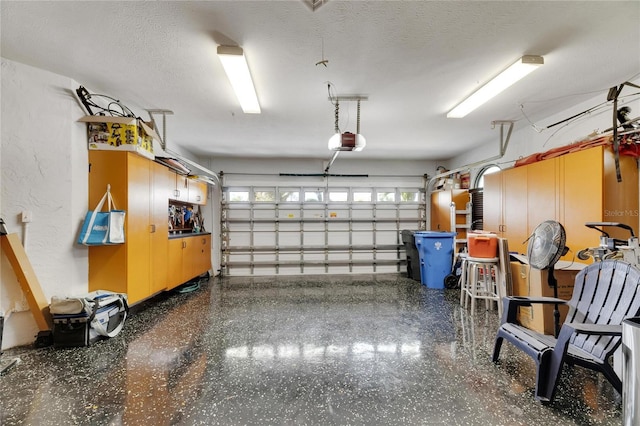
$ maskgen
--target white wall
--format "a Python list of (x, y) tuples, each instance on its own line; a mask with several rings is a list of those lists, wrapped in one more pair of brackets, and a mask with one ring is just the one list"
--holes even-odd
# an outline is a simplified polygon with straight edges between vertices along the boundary
[[(256, 159), (222, 158), (211, 159), (211, 169), (217, 172), (223, 171), (226, 176), (227, 184), (238, 185), (275, 185), (285, 182), (299, 181), (298, 185), (314, 185), (325, 186), (327, 182), (324, 177), (296, 176), (278, 176), (282, 174), (298, 174), (302, 175), (315, 174), (323, 175), (330, 157), (330, 151), (327, 151), (327, 160), (311, 159)], [(350, 187), (355, 180), (359, 180), (363, 186), (381, 186), (380, 182), (388, 182), (389, 186), (400, 186), (405, 182), (410, 182), (413, 187), (416, 178), (420, 179), (425, 174), (434, 175), (437, 164), (431, 161), (405, 161), (393, 160), (389, 161), (357, 159), (358, 153), (341, 153), (331, 166), (328, 173), (336, 175), (368, 175), (364, 178), (329, 176), (330, 186), (338, 186), (342, 183)]]
[[(87, 209), (87, 170), (86, 125), (75, 121), (84, 114), (73, 92), (79, 85), (70, 79), (18, 63), (1, 59), (1, 176), (0, 215), (4, 220), (10, 233), (17, 233), (23, 241), (28, 256), (45, 295), (48, 300), (54, 295), (80, 294), (87, 291), (88, 264), (86, 248), (74, 244), (80, 224)], [(4, 348), (33, 343), (38, 329), (6, 256), (2, 255), (0, 267), (0, 313), (6, 318), (2, 344)], [(33, 221), (27, 225), (21, 223), (20, 217), (23, 210), (32, 212)]]
[[(565, 111), (548, 117), (535, 123), (537, 129), (530, 125), (524, 118), (516, 123), (506, 153), (502, 159), (492, 161), (486, 164), (496, 164), (503, 168), (511, 167), (517, 159), (536, 153), (563, 146), (583, 140), (593, 133), (602, 132), (612, 126), (612, 103), (606, 103), (606, 90), (602, 93)], [(474, 163), (480, 160), (492, 157), (499, 154), (499, 144), (500, 136), (499, 127), (495, 128), (495, 141), (487, 144), (475, 150), (465, 153), (450, 160), (446, 165), (451, 169)], [(640, 100), (636, 95), (632, 101), (626, 96), (638, 92), (635, 88), (627, 86), (622, 90), (618, 107), (629, 106), (632, 110), (630, 116), (634, 118), (640, 116)], [(548, 129), (543, 128), (595, 107), (601, 105), (590, 113)], [(472, 171), (472, 183), (476, 174), (483, 166), (477, 166)], [(640, 79), (634, 83), (640, 84)]]

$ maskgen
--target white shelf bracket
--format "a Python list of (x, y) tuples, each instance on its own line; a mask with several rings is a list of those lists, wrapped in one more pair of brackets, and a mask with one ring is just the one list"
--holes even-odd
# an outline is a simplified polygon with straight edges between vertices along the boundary
[(173, 111), (165, 109), (148, 109), (147, 112), (148, 112), (155, 129), (160, 129), (155, 119), (154, 114), (162, 115), (162, 136), (160, 136), (159, 132), (156, 132), (160, 138), (162, 149), (167, 150), (166, 141), (167, 141), (166, 136), (166, 115), (174, 115)]

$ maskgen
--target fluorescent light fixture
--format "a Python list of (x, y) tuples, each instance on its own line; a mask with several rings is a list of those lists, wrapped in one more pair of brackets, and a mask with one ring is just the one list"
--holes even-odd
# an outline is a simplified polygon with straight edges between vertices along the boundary
[(217, 46), (217, 53), (222, 63), (223, 67), (241, 105), (244, 113), (260, 113), (261, 111), (249, 69), (241, 47), (233, 46)]
[(462, 118), (531, 72), (544, 64), (543, 56), (525, 55), (505, 70), (483, 86), (451, 110), (447, 115), (448, 118)]

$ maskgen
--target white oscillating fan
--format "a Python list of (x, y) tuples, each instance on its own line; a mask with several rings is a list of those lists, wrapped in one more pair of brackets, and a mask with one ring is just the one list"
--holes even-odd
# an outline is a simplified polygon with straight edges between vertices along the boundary
[[(558, 222), (551, 220), (547, 220), (538, 225), (528, 239), (527, 256), (531, 267), (541, 270), (548, 270), (548, 284), (554, 289), (554, 297), (557, 298), (557, 281), (554, 276), (554, 267), (561, 257), (569, 251), (565, 245), (566, 241), (566, 233), (564, 227)], [(554, 311), (554, 325), (555, 335), (557, 338), (559, 331), (559, 313), (558, 306), (556, 303)]]

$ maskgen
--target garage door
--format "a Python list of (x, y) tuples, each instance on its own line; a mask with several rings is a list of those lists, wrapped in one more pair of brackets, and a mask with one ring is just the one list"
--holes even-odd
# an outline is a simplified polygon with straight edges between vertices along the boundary
[(397, 272), (406, 270), (404, 248), (401, 236), (402, 229), (424, 229), (426, 208), (424, 190), (419, 187), (322, 187), (286, 185), (282, 186), (235, 186), (223, 187), (221, 226), (222, 273), (228, 275), (327, 274)]

